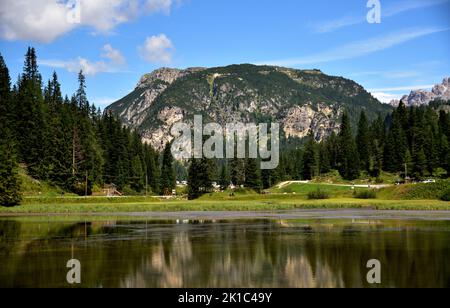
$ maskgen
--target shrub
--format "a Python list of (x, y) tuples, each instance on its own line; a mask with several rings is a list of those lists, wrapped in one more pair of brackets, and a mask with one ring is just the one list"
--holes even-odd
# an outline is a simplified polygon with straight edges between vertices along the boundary
[(308, 195), (308, 199), (311, 200), (319, 200), (328, 199), (330, 198), (329, 193), (320, 189), (316, 190), (318, 191), (309, 192)]
[(384, 183), (384, 179), (383, 179), (379, 177), (377, 177), (375, 183), (378, 184), (383, 184)]
[(412, 199), (410, 200), (419, 199), (427, 199), (432, 200), (432, 199), (436, 200), (441, 199), (444, 193), (450, 190), (450, 181), (446, 180), (447, 181), (439, 181), (435, 183), (425, 184), (418, 184), (409, 186), (408, 193), (403, 197), (406, 199)]
[(286, 187), (282, 189), (282, 192), (285, 193), (291, 194), (295, 191), (291, 188), (293, 187)]
[(450, 201), (450, 189), (448, 189), (448, 190), (444, 192), (445, 193), (441, 196), (441, 200), (444, 201)]
[(376, 191), (374, 190), (365, 190), (361, 191), (356, 191), (354, 197), (358, 199), (376, 199), (377, 197)]

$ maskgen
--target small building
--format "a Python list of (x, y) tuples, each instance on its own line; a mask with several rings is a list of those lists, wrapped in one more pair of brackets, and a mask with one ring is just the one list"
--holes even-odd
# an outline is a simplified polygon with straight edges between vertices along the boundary
[(102, 190), (103, 194), (107, 196), (107, 197), (111, 197), (122, 196), (124, 195), (120, 192), (119, 192), (117, 187), (115, 184), (111, 183), (104, 186)]

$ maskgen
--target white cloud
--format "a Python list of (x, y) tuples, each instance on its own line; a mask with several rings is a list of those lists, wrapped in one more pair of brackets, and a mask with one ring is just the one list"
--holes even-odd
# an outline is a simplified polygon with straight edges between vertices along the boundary
[(428, 35), (449, 30), (449, 28), (426, 28), (422, 29), (408, 29), (398, 32), (392, 33), (367, 40), (355, 42), (310, 56), (280, 60), (263, 62), (258, 64), (282, 66), (286, 66), (309, 65), (321, 63), (332, 62), (340, 60), (352, 59), (387, 49), (406, 42)]
[(65, 69), (69, 72), (77, 73), (81, 70), (87, 75), (95, 75), (99, 73), (113, 73), (121, 71), (126, 62), (125, 58), (123, 56), (120, 51), (115, 49), (109, 44), (108, 44), (103, 47), (104, 54), (102, 54), (102, 58), (109, 60), (107, 61), (102, 60), (96, 61), (91, 61), (82, 57), (66, 61), (62, 60), (40, 60), (39, 63), (40, 65), (55, 68), (60, 68)]
[[(429, 90), (435, 86), (433, 85), (413, 85), (409, 86), (405, 86), (393, 87), (373, 89), (369, 89), (368, 92), (369, 92), (375, 97), (379, 100), (384, 103), (388, 103), (392, 101), (393, 100), (398, 100), (402, 98), (405, 94), (415, 90)], [(398, 93), (391, 93), (393, 92), (400, 92)]]
[(388, 93), (382, 92), (372, 92), (371, 94), (381, 102), (385, 103), (389, 103), (393, 100), (399, 100), (402, 96), (403, 95), (397, 94)]
[(161, 12), (166, 14), (170, 14), (172, 6), (174, 1), (170, 0), (147, 0), (145, 6), (146, 11), (150, 13), (156, 13)]
[(418, 72), (420, 71), (410, 70), (402, 70), (398, 71), (371, 71), (359, 72), (350, 74), (350, 76), (355, 77), (359, 77), (370, 76), (380, 78), (396, 79), (401, 78), (411, 78), (420, 76), (422, 75)]
[(46, 66), (54, 68), (60, 68), (65, 69), (69, 72), (76, 73), (82, 70), (85, 75), (95, 75), (99, 73), (111, 72), (115, 71), (107, 65), (106, 61), (99, 61), (93, 62), (89, 60), (82, 57), (78, 57), (77, 59), (69, 60), (65, 61), (61, 60), (40, 60), (38, 65)]
[[(47, 43), (52, 41), (78, 27), (87, 26), (93, 28), (95, 32), (106, 33), (123, 23), (128, 22), (136, 18), (142, 14), (164, 13), (169, 14), (175, 2), (171, 0), (69, 0), (1, 0), (0, 5), (0, 38), (8, 40), (29, 40)], [(80, 2), (80, 18), (79, 23), (74, 23), (70, 17), (71, 7), (67, 4), (75, 1)]]
[[(422, 9), (439, 5), (450, 2), (450, 0), (403, 0), (395, 3), (384, 6), (382, 1), (382, 18), (386, 18), (393, 17), (400, 14), (413, 10)], [(318, 23), (312, 25), (314, 32), (319, 33), (327, 33), (335, 31), (342, 28), (359, 24), (366, 23), (367, 21), (365, 14), (358, 16), (348, 16), (329, 21)]]
[(315, 33), (329, 33), (341, 28), (350, 26), (362, 23), (365, 21), (365, 17), (359, 17), (361, 18), (347, 16), (339, 19), (328, 21), (318, 24), (311, 25)]
[(428, 90), (434, 87), (434, 85), (415, 85), (411, 86), (406, 86), (394, 87), (386, 88), (372, 89), (368, 91), (371, 92), (381, 92), (388, 91), (386, 92), (393, 91), (405, 91), (424, 90)]
[(108, 44), (103, 47), (104, 52), (105, 52), (102, 56), (105, 58), (109, 59), (115, 64), (120, 65), (124, 65), (126, 62), (125, 58), (119, 50), (115, 49), (109, 44)]
[(28, 0), (2, 0), (0, 4), (0, 37), (9, 40), (33, 40), (41, 42), (48, 42), (53, 40), (63, 34), (74, 29), (76, 25), (67, 22), (66, 15), (68, 11), (65, 5), (52, 0), (26, 1)]
[(140, 52), (142, 57), (147, 61), (151, 63), (162, 64), (166, 64), (171, 63), (174, 49), (174, 46), (169, 38), (165, 34), (161, 34), (157, 36), (148, 37), (145, 42), (143, 46), (139, 47)]

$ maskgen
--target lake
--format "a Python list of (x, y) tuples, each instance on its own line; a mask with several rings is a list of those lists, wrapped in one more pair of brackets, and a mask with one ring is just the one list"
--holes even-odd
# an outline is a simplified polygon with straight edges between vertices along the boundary
[[(450, 223), (449, 214), (437, 215), (430, 212), (423, 214), (419, 212), (411, 216), (400, 214), (390, 214), (382, 215), (377, 212), (358, 214), (343, 211), (325, 212), (309, 212), (256, 215), (234, 213), (216, 214), (201, 213), (153, 214), (128, 216), (66, 217), (61, 216), (0, 218), (0, 287), (74, 287), (66, 282), (68, 259), (78, 259), (81, 265), (81, 284), (75, 287), (171, 287), (178, 288), (234, 287), (269, 288), (287, 287), (294, 288), (317, 287), (450, 287)], [(375, 258), (381, 262), (381, 285), (370, 285), (367, 281), (367, 262)]]

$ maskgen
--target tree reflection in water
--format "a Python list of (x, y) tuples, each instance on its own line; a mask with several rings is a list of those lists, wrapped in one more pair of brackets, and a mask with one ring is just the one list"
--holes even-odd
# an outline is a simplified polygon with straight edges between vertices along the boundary
[(82, 262), (82, 287), (269, 287), (370, 287), (366, 282), (367, 270), (365, 266), (368, 260), (376, 258), (382, 262), (382, 287), (450, 287), (450, 270), (448, 262), (450, 255), (450, 222), (378, 221), (374, 222), (330, 221), (280, 221), (266, 220), (195, 222), (180, 225), (173, 221), (104, 221), (69, 223), (53, 221), (42, 222), (38, 221), (14, 219), (0, 221), (0, 287), (69, 287), (65, 280), (67, 259), (76, 258)]

